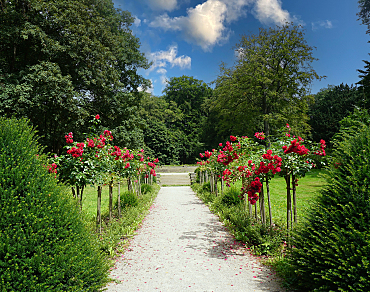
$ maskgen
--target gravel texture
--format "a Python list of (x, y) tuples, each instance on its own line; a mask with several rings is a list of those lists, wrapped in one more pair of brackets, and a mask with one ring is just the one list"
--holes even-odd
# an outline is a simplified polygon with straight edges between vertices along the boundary
[(224, 226), (194, 194), (189, 186), (181, 186), (179, 187), (162, 187), (149, 212), (137, 234), (132, 240), (126, 252), (117, 259), (115, 266), (111, 271), (111, 278), (115, 280), (106, 287), (108, 291), (161, 291), (166, 292), (183, 291), (286, 291), (280, 287), (273, 272), (259, 263), (257, 258), (251, 256), (247, 249), (237, 243)]

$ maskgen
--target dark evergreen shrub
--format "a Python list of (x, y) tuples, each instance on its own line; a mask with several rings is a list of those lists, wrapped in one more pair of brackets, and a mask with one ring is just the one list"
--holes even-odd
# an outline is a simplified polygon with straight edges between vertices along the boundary
[(76, 205), (69, 196), (65, 187), (58, 185), (54, 176), (48, 173), (43, 156), (38, 156), (41, 150), (35, 138), (35, 134), (25, 120), (5, 119), (0, 117), (0, 291), (96, 291), (107, 283), (109, 266), (107, 261), (98, 250), (94, 239), (87, 230)]
[(210, 187), (210, 182), (205, 182), (201, 187), (200, 192), (210, 192), (211, 188)]
[(141, 193), (144, 194), (148, 193), (153, 192), (154, 189), (152, 185), (146, 184), (142, 184), (141, 187)]
[(328, 172), (328, 184), (322, 192), (303, 226), (298, 230), (293, 244), (295, 245), (290, 254), (292, 268), (295, 272), (299, 291), (370, 291), (370, 128), (364, 126), (358, 134), (343, 141), (335, 152), (333, 159), (336, 163)]
[(241, 200), (240, 201), (239, 195), (240, 191), (238, 189), (234, 188), (229, 188), (222, 196), (222, 200), (221, 198), (222, 204), (224, 204), (226, 206), (231, 206), (235, 205), (240, 204)]
[(127, 191), (122, 194), (121, 193), (121, 198), (120, 200), (121, 204), (121, 208), (132, 207), (136, 207), (138, 204), (138, 198), (136, 194), (132, 192), (128, 191)]

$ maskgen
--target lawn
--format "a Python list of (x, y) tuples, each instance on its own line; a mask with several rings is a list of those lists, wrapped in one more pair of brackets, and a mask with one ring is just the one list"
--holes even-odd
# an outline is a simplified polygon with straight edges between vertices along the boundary
[[(313, 199), (317, 196), (318, 192), (325, 184), (325, 180), (323, 176), (324, 172), (319, 170), (315, 169), (306, 174), (306, 176), (300, 179), (299, 178), (297, 189), (296, 188), (297, 196), (297, 209), (298, 221), (300, 216), (305, 213), (305, 211), (310, 205)], [(286, 187), (285, 178), (277, 176), (271, 180), (270, 187), (271, 196), (272, 214), (273, 221), (285, 224), (286, 220), (286, 200)], [(267, 198), (265, 200), (267, 203)]]
[[(82, 202), (82, 208), (89, 220), (95, 220), (97, 213), (97, 186), (87, 186), (84, 190)], [(101, 205), (102, 215), (108, 214), (109, 210), (109, 186), (104, 184), (102, 191), (101, 201)], [(118, 190), (117, 184), (114, 184), (113, 191), (113, 202), (117, 202)], [(120, 187), (120, 191), (121, 195), (127, 191), (127, 182), (121, 182)]]
[[(304, 214), (306, 209), (310, 206), (312, 199), (316, 197), (319, 191), (325, 184), (325, 180), (323, 176), (325, 172), (324, 170), (313, 169), (303, 178), (299, 178), (297, 189), (297, 212), (298, 218)], [(285, 225), (286, 219), (286, 187), (285, 178), (276, 175), (270, 182), (270, 190), (271, 198), (272, 214), (273, 222), (274, 222), (280, 225)], [(268, 211), (268, 203), (266, 193), (265, 194), (265, 198), (266, 218), (270, 217), (269, 216)], [(241, 185), (241, 182), (237, 182), (234, 186), (240, 189)]]

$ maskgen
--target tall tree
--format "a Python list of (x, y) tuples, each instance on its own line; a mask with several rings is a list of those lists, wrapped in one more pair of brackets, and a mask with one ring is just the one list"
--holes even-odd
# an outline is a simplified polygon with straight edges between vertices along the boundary
[(309, 112), (310, 120), (310, 124), (312, 128), (312, 132), (313, 140), (318, 142), (322, 138), (330, 145), (333, 136), (339, 131), (340, 125), (340, 121), (351, 113), (355, 107), (363, 107), (363, 94), (357, 87), (342, 84), (338, 86), (329, 86), (328, 88), (322, 89), (318, 93), (314, 95), (314, 102), (310, 107)]
[[(364, 101), (363, 107), (367, 108), (368, 110), (370, 107), (370, 62), (365, 60), (362, 61), (365, 63), (364, 70), (359, 70), (357, 71), (361, 74), (359, 76), (361, 80), (357, 83), (359, 86), (359, 91), (361, 91), (363, 95)], [(363, 25), (366, 25), (368, 29), (366, 32), (368, 35), (370, 32), (370, 1), (368, 0), (360, 0), (358, 1), (360, 10), (357, 14), (359, 16), (359, 20), (361, 20)]]
[(205, 122), (207, 113), (204, 103), (212, 94), (212, 89), (205, 83), (201, 80), (186, 76), (179, 77), (172, 77), (167, 84), (163, 92), (165, 100), (168, 102), (175, 102), (183, 115), (183, 119), (177, 123), (169, 126), (181, 131), (185, 135), (182, 135), (184, 144), (180, 153), (180, 163), (192, 163), (199, 152), (202, 148), (203, 143), (201, 140), (201, 136), (202, 128)]
[(220, 68), (220, 74), (215, 83), (215, 99), (214, 106), (218, 109), (223, 120), (223, 126), (227, 128), (230, 123), (235, 125), (236, 134), (250, 134), (254, 131), (262, 128), (265, 133), (269, 135), (271, 127), (278, 127), (287, 122), (302, 129), (307, 128), (307, 122), (308, 118), (305, 112), (309, 95), (310, 85), (313, 80), (320, 78), (310, 64), (315, 60), (312, 47), (308, 46), (301, 27), (295, 26), (291, 22), (279, 27), (266, 29), (260, 28), (258, 35), (243, 35), (239, 43), (233, 49), (239, 54), (234, 67), (227, 68), (223, 63)]
[(370, 1), (368, 0), (358, 0), (360, 10), (357, 14), (357, 17), (358, 15), (360, 20), (361, 18), (362, 23), (368, 27), (368, 31), (365, 33), (369, 33), (370, 31)]
[(180, 124), (183, 118), (183, 115), (175, 102), (168, 102), (162, 97), (157, 97), (145, 92), (142, 100), (139, 113), (139, 118), (145, 123), (144, 130), (145, 153), (157, 157), (164, 164), (176, 164), (180, 163), (180, 153), (183, 149), (184, 134), (174, 126)]
[[(116, 95), (129, 92), (136, 92), (139, 86), (145, 87), (149, 82), (136, 73), (138, 68), (148, 68), (149, 64), (139, 49), (140, 42), (132, 33), (130, 27), (134, 20), (130, 13), (114, 8), (112, 0), (61, 0), (57, 1), (39, 0), (0, 0), (0, 115), (8, 115), (27, 116), (45, 138), (49, 150), (58, 151), (63, 132), (71, 130), (77, 125), (81, 125), (88, 115), (99, 113), (112, 114), (112, 101), (117, 100)], [(134, 98), (139, 99), (139, 94), (133, 94)], [(109, 108), (102, 108), (103, 104)]]

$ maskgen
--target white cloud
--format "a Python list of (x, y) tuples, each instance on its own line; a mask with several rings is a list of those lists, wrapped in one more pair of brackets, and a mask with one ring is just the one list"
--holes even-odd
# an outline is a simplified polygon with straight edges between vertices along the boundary
[(177, 66), (181, 68), (182, 69), (186, 69), (184, 68), (190, 69), (191, 67), (191, 58), (188, 56), (183, 55), (178, 57), (177, 58), (178, 49), (177, 45), (173, 45), (166, 51), (160, 51), (152, 53), (148, 56), (149, 61), (153, 61), (153, 64), (147, 72), (149, 72), (157, 68), (161, 68), (157, 70), (159, 70), (163, 67), (166, 67), (169, 63), (172, 67)]
[(226, 20), (227, 22), (231, 22), (236, 20), (247, 15), (247, 10), (244, 8), (247, 6), (254, 3), (256, 1), (254, 0), (219, 0), (226, 4), (227, 8), (226, 15)]
[(162, 74), (166, 74), (167, 72), (167, 70), (163, 68), (161, 68), (157, 70), (157, 73)]
[(261, 22), (266, 24), (270, 23), (274, 23), (280, 25), (293, 20), (288, 11), (282, 9), (282, 4), (281, 0), (256, 0), (256, 2), (254, 8), (254, 13), (256, 18)]
[(153, 27), (163, 28), (166, 31), (180, 31), (187, 42), (198, 44), (205, 51), (211, 50), (214, 45), (223, 43), (228, 40), (230, 33), (227, 24), (247, 15), (247, 8), (252, 7), (254, 16), (261, 22), (266, 24), (273, 23), (280, 25), (292, 21), (298, 21), (296, 17), (292, 17), (287, 10), (282, 9), (282, 4), (281, 0), (208, 0), (192, 8), (187, 8), (187, 16), (181, 16), (172, 18), (166, 13), (156, 17), (149, 25)]
[[(166, 77), (167, 72), (166, 68), (169, 66), (172, 68), (176, 66), (182, 69), (191, 69), (191, 58), (185, 55), (177, 56), (178, 52), (178, 45), (173, 45), (168, 48), (167, 52), (163, 50), (151, 53), (147, 56), (149, 60), (153, 63), (152, 65), (146, 72), (147, 75), (154, 70), (160, 75), (155, 78), (159, 78), (162, 85), (162, 91), (167, 84), (168, 80), (167, 75)], [(150, 91), (153, 92), (153, 86)], [(156, 83), (157, 79), (153, 82)]]
[(134, 25), (137, 27), (141, 25), (141, 20), (137, 17), (135, 15)]
[(333, 28), (333, 25), (331, 21), (327, 20), (323, 21), (321, 21), (313, 22), (311, 24), (312, 26), (312, 30), (315, 30), (321, 27), (321, 28), (325, 28), (329, 29)]
[(160, 75), (161, 84), (163, 85), (162, 88), (162, 89), (166, 86), (168, 82), (168, 78), (164, 75), (162, 75), (161, 77)]
[(224, 25), (227, 9), (226, 4), (218, 0), (210, 0), (198, 5), (194, 8), (189, 8), (187, 11), (187, 16), (183, 16), (171, 18), (166, 14), (157, 17), (150, 25), (153, 27), (159, 27), (165, 30), (175, 30), (182, 31), (186, 40), (189, 42), (194, 43), (200, 46), (205, 50), (209, 50), (213, 45), (222, 41), (228, 38), (226, 27)]
[(146, 0), (146, 1), (150, 7), (154, 10), (158, 10), (173, 11), (177, 6), (177, 0)]
[(182, 27), (186, 25), (186, 22), (185, 17), (180, 17), (170, 18), (166, 13), (162, 15), (156, 17), (154, 21), (152, 21), (149, 25), (153, 27), (159, 27), (167, 31), (168, 30), (182, 30)]

